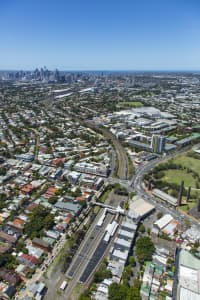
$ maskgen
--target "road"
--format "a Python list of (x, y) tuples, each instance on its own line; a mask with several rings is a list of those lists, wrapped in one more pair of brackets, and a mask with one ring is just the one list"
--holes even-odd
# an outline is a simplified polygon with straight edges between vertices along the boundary
[(130, 192), (134, 192), (153, 205), (164, 214), (170, 214), (181, 223), (186, 220), (190, 221), (194, 224), (200, 228), (200, 225), (198, 221), (195, 221), (195, 219), (183, 213), (180, 213), (179, 211), (172, 208), (165, 203), (163, 201), (163, 203), (159, 201), (149, 193), (147, 191), (144, 187), (143, 178), (145, 174), (146, 174), (158, 164), (176, 156), (188, 150), (188, 148), (185, 148), (163, 157), (160, 157), (145, 164), (138, 169), (136, 171), (131, 181), (117, 179), (115, 178), (109, 178), (108, 181), (110, 184), (119, 183), (123, 186)]
[(33, 128), (29, 129), (32, 130), (34, 132), (35, 136), (35, 148), (34, 153), (35, 161), (38, 160), (38, 156), (40, 145), (40, 132), (37, 130)]
[(160, 202), (154, 197), (147, 192), (144, 187), (143, 180), (144, 175), (146, 174), (152, 169), (159, 163), (162, 161), (168, 160), (169, 159), (185, 151), (181, 150), (181, 151), (177, 152), (165, 157), (161, 157), (155, 160), (150, 162), (139, 169), (133, 177), (132, 181), (131, 182), (131, 186), (134, 190), (139, 195), (151, 203), (158, 209), (164, 213), (168, 213), (170, 214), (181, 223), (185, 220), (191, 221), (192, 219), (192, 223), (196, 225), (200, 228), (200, 225), (198, 221), (196, 221), (188, 215), (184, 214), (182, 214), (178, 211), (170, 207), (168, 207), (166, 203), (162, 203)]

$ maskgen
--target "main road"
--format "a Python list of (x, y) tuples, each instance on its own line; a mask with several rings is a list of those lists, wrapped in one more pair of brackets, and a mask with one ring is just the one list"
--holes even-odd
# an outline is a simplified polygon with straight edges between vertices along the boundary
[(165, 161), (181, 153), (186, 151), (186, 149), (183, 149), (179, 151), (164, 157), (160, 157), (148, 163), (139, 169), (133, 177), (132, 181), (130, 182), (130, 186), (128, 183), (129, 189), (131, 186), (135, 192), (146, 200), (150, 202), (158, 209), (164, 213), (168, 213), (178, 220), (182, 223), (185, 220), (192, 221), (192, 223), (196, 225), (200, 228), (200, 225), (198, 221), (195, 221), (195, 219), (183, 213), (181, 215), (181, 212), (177, 210), (172, 208), (165, 203), (162, 203), (159, 201), (149, 193), (148, 193), (144, 187), (143, 178), (145, 174), (146, 174), (158, 164), (163, 161)]

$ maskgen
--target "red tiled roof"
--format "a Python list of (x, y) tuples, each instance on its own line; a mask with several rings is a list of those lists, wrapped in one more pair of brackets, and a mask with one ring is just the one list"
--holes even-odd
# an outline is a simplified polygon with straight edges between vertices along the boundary
[(56, 165), (55, 166), (59, 164), (60, 164), (60, 163), (65, 161), (65, 158), (57, 158), (53, 160), (52, 161), (52, 165)]
[(64, 219), (64, 222), (68, 224), (69, 224), (72, 218), (69, 216), (68, 217)]
[(26, 260), (31, 262), (31, 263), (36, 265), (36, 263), (37, 265), (39, 261), (38, 260), (35, 256), (31, 256), (27, 254), (22, 254), (21, 257)]
[(17, 218), (13, 220), (13, 225), (23, 227), (25, 223), (26, 222), (20, 219)]

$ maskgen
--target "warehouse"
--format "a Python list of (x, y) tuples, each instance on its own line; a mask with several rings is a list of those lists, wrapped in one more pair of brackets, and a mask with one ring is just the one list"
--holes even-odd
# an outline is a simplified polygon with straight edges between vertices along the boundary
[(151, 204), (141, 198), (140, 199), (130, 202), (130, 208), (129, 208), (135, 215), (139, 217), (140, 220), (143, 219), (150, 214), (155, 210), (155, 207)]
[(173, 219), (173, 217), (169, 214), (167, 214), (165, 215), (154, 223), (154, 226), (160, 230), (161, 230), (170, 223)]
[(154, 189), (152, 192), (152, 193), (155, 197), (159, 198), (164, 201), (168, 203), (173, 206), (177, 206), (178, 204), (178, 203), (177, 199), (162, 191), (158, 189)]
[(180, 252), (179, 261), (179, 268), (178, 277), (179, 281), (178, 292), (179, 296), (178, 298), (179, 300), (186, 299), (190, 299), (195, 300), (200, 299), (200, 287), (199, 283), (200, 267), (200, 263), (199, 259), (195, 257), (190, 253), (187, 251), (182, 249)]

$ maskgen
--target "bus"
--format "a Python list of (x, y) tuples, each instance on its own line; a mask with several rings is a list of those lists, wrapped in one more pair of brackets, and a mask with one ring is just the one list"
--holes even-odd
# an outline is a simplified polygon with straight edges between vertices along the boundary
[(64, 280), (61, 285), (60, 288), (63, 292), (67, 286), (68, 282), (67, 284), (67, 281)]

